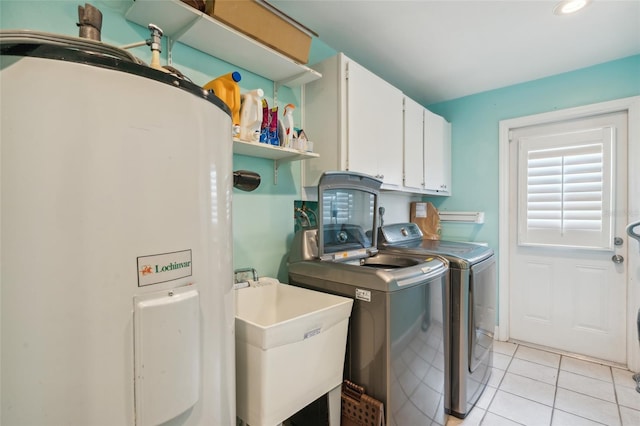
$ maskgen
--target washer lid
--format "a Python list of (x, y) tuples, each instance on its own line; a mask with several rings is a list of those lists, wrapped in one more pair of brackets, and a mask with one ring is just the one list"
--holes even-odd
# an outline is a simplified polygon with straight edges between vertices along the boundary
[(423, 240), (420, 245), (421, 248), (428, 252), (441, 255), (445, 257), (455, 257), (463, 259), (471, 264), (477, 263), (493, 255), (493, 251), (491, 248), (477, 244), (466, 242), (460, 242), (437, 240)]
[(384, 226), (380, 228), (379, 236), (380, 248), (390, 252), (402, 252), (412, 254), (433, 254), (443, 256), (453, 264), (460, 268), (467, 268), (471, 265), (479, 262), (489, 257), (494, 253), (491, 248), (477, 244), (466, 242), (459, 242), (439, 240), (422, 240), (422, 234), (417, 225), (413, 223), (399, 223)]
[(343, 290), (347, 288), (357, 288), (387, 292), (392, 292), (442, 279), (448, 270), (448, 264), (445, 259), (435, 256), (408, 256), (404, 254), (397, 255), (386, 253), (380, 253), (373, 256), (353, 262), (328, 262), (317, 259), (293, 263), (289, 264), (289, 275), (290, 283), (305, 284), (320, 289), (339, 288)]
[(376, 229), (379, 191), (382, 181), (367, 175), (351, 172), (324, 172), (320, 179), (318, 187), (319, 212), (318, 223), (318, 238), (319, 256), (321, 260), (340, 261), (368, 257), (377, 254), (377, 234)]

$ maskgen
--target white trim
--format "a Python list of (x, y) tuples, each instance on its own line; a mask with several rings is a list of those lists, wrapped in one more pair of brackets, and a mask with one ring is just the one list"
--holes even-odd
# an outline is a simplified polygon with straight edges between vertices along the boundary
[[(508, 268), (509, 246), (509, 193), (510, 189), (509, 174), (509, 140), (512, 129), (567, 120), (621, 111), (628, 111), (628, 222), (640, 220), (640, 141), (640, 95), (616, 100), (500, 121), (499, 126), (499, 249), (498, 265), (499, 288), (498, 303), (498, 320), (499, 324), (497, 336), (498, 340), (505, 341), (509, 339), (509, 272)], [(640, 345), (638, 341), (636, 322), (637, 312), (640, 307), (640, 292), (637, 273), (640, 269), (640, 257), (637, 250), (629, 239), (625, 239), (625, 244), (629, 244), (628, 274), (627, 293), (627, 358), (628, 368), (633, 371), (640, 371)]]

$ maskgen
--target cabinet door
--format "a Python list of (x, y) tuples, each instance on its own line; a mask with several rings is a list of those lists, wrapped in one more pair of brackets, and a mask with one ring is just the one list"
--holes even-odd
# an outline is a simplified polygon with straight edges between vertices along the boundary
[(451, 195), (452, 190), (451, 171), (452, 166), (451, 149), (451, 123), (447, 122), (443, 117), (442, 122), (444, 126), (443, 135), (443, 149), (442, 172), (442, 177), (446, 195)]
[(409, 98), (405, 97), (404, 102), (404, 170), (403, 186), (407, 189), (412, 190), (422, 190), (424, 186), (424, 126), (423, 122), (424, 116), (424, 107), (416, 102)]
[(424, 114), (425, 149), (424, 153), (425, 175), (425, 190), (441, 192), (445, 195), (450, 195), (451, 187), (451, 156), (450, 133), (450, 124), (443, 118), (425, 109)]
[(385, 184), (394, 185), (400, 187), (402, 183), (402, 109), (403, 97), (402, 92), (355, 62), (349, 61), (347, 65), (347, 115), (346, 119), (347, 133), (348, 170), (364, 173), (381, 178)]
[(382, 121), (376, 121), (381, 128), (379, 134), (378, 159), (378, 169), (380, 174), (383, 178), (384, 185), (388, 188), (392, 186), (395, 188), (400, 189), (402, 185), (403, 163), (403, 106), (404, 96), (401, 91), (385, 82), (386, 86), (386, 93), (381, 91), (384, 95), (384, 112)]

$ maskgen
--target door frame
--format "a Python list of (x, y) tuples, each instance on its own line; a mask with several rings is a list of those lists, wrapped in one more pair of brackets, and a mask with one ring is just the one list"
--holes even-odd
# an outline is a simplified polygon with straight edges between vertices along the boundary
[[(498, 299), (498, 326), (496, 332), (498, 340), (506, 341), (510, 338), (509, 309), (510, 290), (509, 277), (509, 258), (510, 254), (509, 239), (509, 196), (511, 188), (509, 180), (510, 161), (509, 154), (509, 134), (512, 129), (588, 117), (595, 115), (626, 111), (628, 115), (628, 198), (627, 223), (640, 220), (640, 168), (631, 159), (640, 159), (640, 96), (626, 98), (505, 120), (499, 121), (499, 232), (498, 277), (499, 284)], [(640, 306), (640, 290), (636, 271), (640, 271), (640, 257), (634, 245), (627, 236), (625, 243), (629, 245), (627, 264), (627, 367), (634, 372), (640, 370), (640, 345), (638, 341), (636, 323), (637, 313)]]

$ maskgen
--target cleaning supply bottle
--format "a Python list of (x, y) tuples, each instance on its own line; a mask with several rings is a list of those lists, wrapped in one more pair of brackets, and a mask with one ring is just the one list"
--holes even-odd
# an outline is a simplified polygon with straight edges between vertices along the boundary
[(280, 145), (280, 142), (278, 134), (278, 107), (272, 107), (269, 113), (269, 126), (267, 136), (267, 143), (271, 145), (278, 146)]
[(292, 147), (292, 140), (294, 137), (294, 132), (293, 111), (296, 107), (292, 104), (287, 104), (284, 109), (283, 119), (283, 123), (284, 133), (281, 137), (281, 145), (287, 147)]
[(246, 141), (255, 142), (259, 141), (262, 121), (262, 99), (264, 95), (264, 91), (261, 89), (255, 89), (241, 95), (240, 126), (240, 133), (239, 138)]
[(241, 76), (239, 72), (235, 71), (234, 72), (220, 76), (212, 80), (202, 87), (206, 90), (213, 90), (216, 96), (226, 103), (230, 109), (232, 114), (232, 120), (234, 127), (234, 136), (237, 136), (239, 132), (240, 120), (240, 109), (241, 105), (240, 90), (237, 83), (241, 80)]
[(268, 143), (268, 133), (270, 121), (270, 114), (268, 104), (266, 99), (262, 99), (262, 120), (260, 132), (260, 136), (259, 143)]

